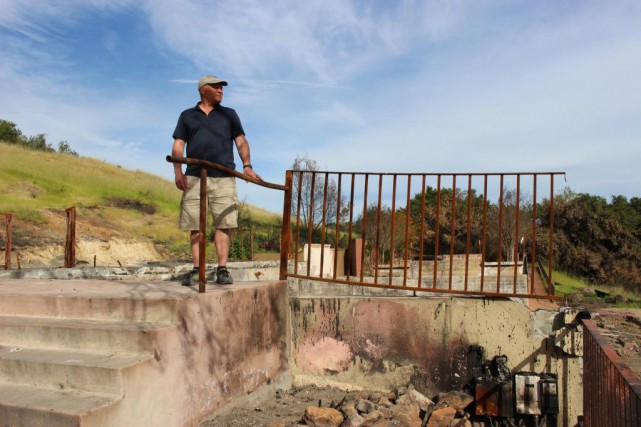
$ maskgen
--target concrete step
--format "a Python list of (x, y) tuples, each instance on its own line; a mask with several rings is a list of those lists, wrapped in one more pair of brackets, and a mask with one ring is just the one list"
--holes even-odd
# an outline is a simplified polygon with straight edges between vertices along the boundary
[(0, 383), (29, 385), (31, 386), (64, 390), (72, 390), (119, 395), (123, 394), (122, 381), (123, 371), (134, 367), (153, 358), (153, 354), (147, 353), (131, 354), (60, 350), (0, 346)]
[(94, 414), (111, 406), (119, 400), (118, 396), (69, 390), (59, 390), (12, 384), (0, 384), (0, 425), (15, 427), (74, 427), (87, 426), (83, 418), (90, 413)]
[(160, 334), (176, 327), (172, 324), (151, 322), (114, 321), (79, 319), (65, 319), (42, 317), (16, 316), (0, 316), (0, 345), (7, 347), (24, 347), (50, 349), (108, 352), (116, 350), (125, 353), (134, 353), (142, 351), (154, 351), (154, 343)]
[(84, 319), (107, 320), (120, 320), (150, 322), (176, 322), (177, 305), (179, 300), (175, 297), (159, 298), (130, 297), (95, 295), (69, 294), (54, 294), (26, 295), (25, 294), (4, 294), (0, 300), (0, 312), (4, 315), (48, 317)]

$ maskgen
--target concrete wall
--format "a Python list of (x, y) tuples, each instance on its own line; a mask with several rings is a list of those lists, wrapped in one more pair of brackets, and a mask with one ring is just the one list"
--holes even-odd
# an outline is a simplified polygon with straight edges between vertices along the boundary
[(561, 411), (559, 425), (574, 426), (578, 416), (582, 411), (581, 359), (567, 355), (554, 346), (550, 337), (557, 314), (542, 311), (532, 314), (520, 301), (463, 298), (359, 297), (331, 297), (290, 295), (292, 326), (292, 348), (291, 365), (295, 383), (320, 383), (351, 387), (386, 389), (410, 383), (430, 397), (445, 391), (458, 390), (472, 379), (472, 364), (477, 362), (475, 353), (470, 351), (475, 345), (486, 348), (488, 360), (497, 355), (508, 355), (510, 371), (548, 372), (558, 374)]

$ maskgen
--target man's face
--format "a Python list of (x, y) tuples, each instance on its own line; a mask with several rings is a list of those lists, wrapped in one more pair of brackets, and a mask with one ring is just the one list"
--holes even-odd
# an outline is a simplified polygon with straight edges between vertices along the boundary
[(208, 84), (203, 87), (203, 96), (209, 101), (214, 104), (218, 104), (222, 102), (223, 96), (223, 84)]

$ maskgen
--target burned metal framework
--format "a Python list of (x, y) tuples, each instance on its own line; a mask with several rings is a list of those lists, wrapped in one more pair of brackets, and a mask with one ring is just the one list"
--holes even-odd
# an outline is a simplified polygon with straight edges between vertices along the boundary
[[(291, 189), (291, 199), (286, 194), (283, 215), (283, 237), (289, 236), (288, 227), (292, 227), (293, 242), (283, 241), (283, 250), (292, 246), (293, 270), (284, 272), (281, 262), (281, 276), (320, 281), (415, 291), (481, 295), (486, 296), (560, 299), (554, 293), (552, 282), (554, 211), (554, 178), (563, 172), (486, 173), (371, 173), (298, 170), (286, 172), (286, 187)], [(331, 261), (326, 261), (326, 248), (348, 247), (355, 238), (362, 239), (357, 271), (337, 272), (337, 256)], [(523, 285), (523, 254), (528, 253), (531, 260), (537, 259), (541, 241), (548, 246), (547, 277), (542, 289), (534, 289), (538, 277), (533, 267)], [(543, 180), (547, 180), (549, 211), (547, 236), (539, 236), (540, 226), (537, 211), (539, 189)], [(313, 243), (320, 247), (320, 265), (313, 269), (311, 263)], [(387, 228), (386, 247), (381, 247), (383, 228)], [(472, 274), (473, 257), (481, 261), (475, 266), (479, 274)], [(465, 268), (457, 275), (453, 270), (456, 262)], [(366, 274), (366, 251), (372, 264)], [(412, 199), (412, 184), (419, 188)], [(494, 263), (489, 263), (490, 251), (494, 253)], [(527, 248), (522, 245), (526, 238), (530, 241)], [(380, 264), (387, 253), (388, 263)], [(495, 274), (487, 273), (491, 264)], [(531, 191), (531, 197), (526, 197), (525, 191)], [(402, 276), (397, 275), (395, 270), (402, 270)], [(399, 190), (399, 181), (406, 191)], [(463, 191), (456, 183), (463, 183)], [(352, 262), (356, 253), (350, 253)], [(387, 218), (382, 220), (383, 210)]]
[(584, 360), (583, 393), (584, 425), (588, 427), (599, 427), (608, 425), (625, 426), (641, 426), (641, 379), (632, 371), (598, 331), (596, 326), (590, 319), (583, 319), (582, 323), (584, 327), (584, 347), (583, 356)]

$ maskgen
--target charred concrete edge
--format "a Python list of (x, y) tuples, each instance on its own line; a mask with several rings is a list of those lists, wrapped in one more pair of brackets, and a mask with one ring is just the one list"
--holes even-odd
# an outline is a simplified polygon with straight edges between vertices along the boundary
[[(142, 266), (118, 266), (94, 267), (82, 265), (71, 268), (42, 267), (4, 270), (0, 270), (0, 279), (82, 280), (91, 279), (118, 280), (170, 281), (179, 280), (193, 268), (190, 263), (173, 264), (152, 263)], [(278, 281), (279, 261), (250, 261), (248, 262), (230, 262), (228, 267), (236, 281)], [(211, 279), (216, 267), (216, 263), (210, 263), (205, 266)]]

